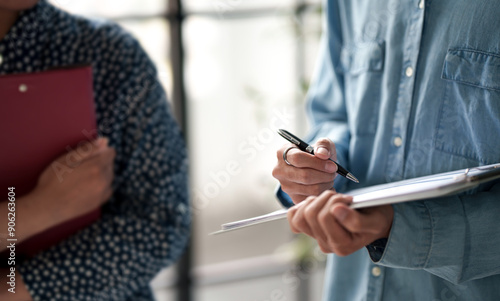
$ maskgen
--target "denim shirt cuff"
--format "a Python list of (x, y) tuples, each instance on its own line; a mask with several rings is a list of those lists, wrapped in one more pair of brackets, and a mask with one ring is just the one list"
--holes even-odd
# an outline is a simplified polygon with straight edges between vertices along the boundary
[(290, 197), (290, 196), (281, 189), (281, 185), (278, 185), (276, 189), (276, 196), (283, 207), (288, 208), (289, 208), (295, 205)]
[(418, 268), (423, 268), (426, 263), (430, 252), (432, 240), (432, 232), (431, 217), (429, 211), (423, 202), (408, 202), (410, 203), (393, 204), (394, 214), (392, 228), (384, 250), (382, 256), (377, 256), (377, 254), (370, 254), (373, 261), (378, 264), (389, 267)]

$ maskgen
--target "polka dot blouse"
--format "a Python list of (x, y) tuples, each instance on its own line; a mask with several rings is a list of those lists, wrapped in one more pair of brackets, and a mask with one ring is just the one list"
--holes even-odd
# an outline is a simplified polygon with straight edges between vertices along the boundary
[(93, 69), (96, 110), (100, 135), (109, 137), (111, 146), (116, 149), (114, 194), (104, 207), (100, 220), (57, 245), (18, 265), (18, 269), (34, 300), (113, 300), (126, 301), (154, 300), (148, 284), (157, 272), (175, 261), (181, 254), (187, 242), (190, 222), (188, 200), (186, 152), (180, 130), (172, 117), (167, 104), (165, 94), (158, 81), (155, 68), (136, 40), (115, 24), (102, 21), (98, 22), (71, 15), (56, 8), (42, 0), (34, 8), (24, 12), (4, 39), (0, 41), (0, 75), (41, 71), (68, 66), (91, 64)]

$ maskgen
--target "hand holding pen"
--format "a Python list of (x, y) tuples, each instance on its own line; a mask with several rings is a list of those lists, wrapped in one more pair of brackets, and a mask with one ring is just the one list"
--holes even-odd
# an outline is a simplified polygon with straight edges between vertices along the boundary
[(316, 196), (333, 187), (333, 181), (337, 173), (355, 182), (358, 182), (355, 177), (339, 164), (334, 161), (336, 158), (336, 151), (334, 143), (328, 139), (321, 139), (317, 141), (314, 147), (309, 145), (294, 135), (284, 130), (280, 130), (278, 133), (294, 145), (284, 145), (277, 153), (278, 162), (273, 171), (273, 176), (280, 181), (282, 190), (288, 194), (292, 199), (294, 203), (298, 203), (309, 196)]
[[(314, 148), (294, 135), (287, 131), (283, 129), (279, 129), (278, 132), (281, 136), (293, 144), (297, 146), (300, 150), (314, 155)], [(352, 174), (331, 158), (327, 159), (333, 162), (337, 165), (337, 173), (341, 175), (354, 182), (359, 183), (359, 182)], [(286, 156), (287, 152), (285, 151), (283, 154), (284, 161), (289, 165), (291, 164), (287, 160)]]

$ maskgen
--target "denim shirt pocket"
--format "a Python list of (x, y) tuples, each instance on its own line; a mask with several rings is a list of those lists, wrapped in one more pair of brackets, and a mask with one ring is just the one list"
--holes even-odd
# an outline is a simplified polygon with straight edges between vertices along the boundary
[(447, 81), (442, 104), (440, 109), (435, 138), (435, 145), (438, 150), (486, 164), (500, 162), (500, 54), (470, 49), (452, 49), (447, 52), (444, 62), (442, 74), (442, 79)]
[(340, 70), (344, 73), (346, 105), (350, 117), (349, 122), (351, 132), (359, 136), (373, 135), (377, 131), (378, 115), (378, 110), (381, 94), (381, 84), (384, 66), (385, 41), (371, 41), (369, 42), (360, 42), (342, 49), (340, 57)]

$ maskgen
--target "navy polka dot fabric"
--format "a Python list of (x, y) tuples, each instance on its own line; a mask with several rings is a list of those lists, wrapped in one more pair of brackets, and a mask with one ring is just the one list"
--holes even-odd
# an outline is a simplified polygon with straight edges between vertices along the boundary
[(188, 240), (190, 222), (187, 180), (188, 171), (185, 147), (180, 130), (170, 113), (164, 92), (158, 81), (155, 68), (136, 40), (112, 22), (92, 21), (63, 12), (42, 0), (33, 9), (23, 12), (14, 26), (0, 43), (0, 75), (41, 71), (64, 67), (91, 64), (93, 68), (96, 111), (100, 135), (109, 137), (111, 146), (116, 149), (114, 195), (103, 208), (102, 219), (61, 243), (18, 265), (18, 269), (34, 300), (134, 300), (154, 300), (149, 283), (159, 270), (173, 263), (181, 254)]

